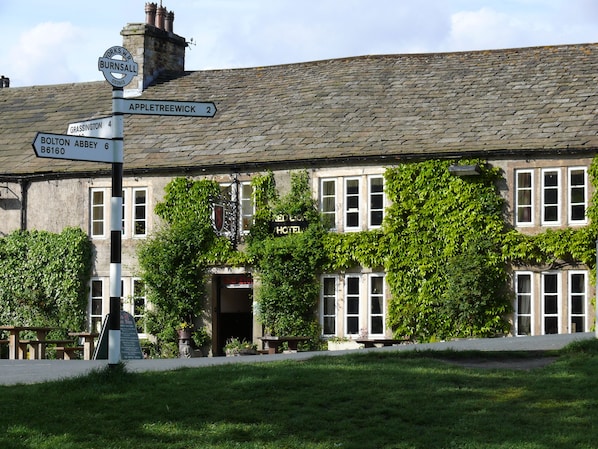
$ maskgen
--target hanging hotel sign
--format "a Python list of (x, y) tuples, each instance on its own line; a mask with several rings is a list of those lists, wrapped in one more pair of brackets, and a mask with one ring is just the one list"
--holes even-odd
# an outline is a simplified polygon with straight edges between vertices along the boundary
[(270, 232), (276, 236), (284, 236), (292, 234), (301, 233), (307, 228), (309, 224), (305, 218), (301, 216), (291, 216), (284, 214), (276, 216), (274, 220), (269, 223)]
[(138, 64), (133, 59), (132, 55), (126, 48), (119, 46), (113, 46), (106, 50), (103, 56), (98, 59), (98, 68), (103, 74), (106, 80), (114, 87), (123, 87), (129, 84), (138, 72)]

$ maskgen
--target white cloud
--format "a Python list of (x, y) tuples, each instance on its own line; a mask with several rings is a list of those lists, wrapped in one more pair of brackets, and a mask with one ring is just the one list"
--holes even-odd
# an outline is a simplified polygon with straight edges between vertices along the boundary
[(21, 35), (16, 46), (11, 49), (9, 56), (11, 63), (11, 85), (28, 85), (36, 83), (50, 84), (63, 82), (66, 78), (76, 80), (76, 71), (73, 66), (72, 61), (76, 54), (76, 49), (80, 47), (81, 41), (84, 33), (68, 22), (54, 23), (48, 22), (39, 24)]

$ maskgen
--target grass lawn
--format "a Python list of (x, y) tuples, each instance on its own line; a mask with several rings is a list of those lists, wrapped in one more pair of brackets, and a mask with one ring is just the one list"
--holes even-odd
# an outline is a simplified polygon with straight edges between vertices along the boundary
[[(123, 448), (298, 448), (377, 448), (466, 448), (541, 449), (598, 448), (598, 340), (578, 342), (558, 353), (558, 359), (546, 367), (529, 370), (469, 368), (445, 361), (478, 358), (480, 353), (379, 352), (252, 365), (238, 364), (155, 373), (129, 373), (124, 369), (98, 371), (81, 378), (41, 384), (0, 387), (0, 449)], [(506, 357), (502, 354), (484, 355), (485, 359)]]

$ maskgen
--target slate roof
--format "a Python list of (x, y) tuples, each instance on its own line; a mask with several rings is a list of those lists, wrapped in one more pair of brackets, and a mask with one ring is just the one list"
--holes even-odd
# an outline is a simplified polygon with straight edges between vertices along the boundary
[[(532, 153), (591, 154), (598, 149), (598, 43), (486, 51), (432, 54), (365, 56), (258, 68), (200, 71), (171, 74), (146, 90), (140, 98), (187, 101), (214, 101), (218, 111), (213, 118), (125, 115), (125, 171), (174, 171), (199, 170), (225, 172), (262, 167), (329, 164), (343, 165), (368, 160), (387, 165), (400, 160), (436, 157), (480, 156), (485, 157), (525, 156)], [(110, 169), (108, 164), (35, 158), (31, 144), (37, 131), (65, 133), (68, 123), (111, 114), (111, 86), (105, 82), (0, 89), (0, 177), (50, 172), (65, 173), (93, 172)]]

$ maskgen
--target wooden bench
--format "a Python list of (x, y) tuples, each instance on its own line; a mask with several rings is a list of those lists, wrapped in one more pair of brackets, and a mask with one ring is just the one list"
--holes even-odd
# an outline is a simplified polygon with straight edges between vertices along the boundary
[(279, 352), (279, 348), (285, 343), (287, 343), (289, 350), (292, 351), (297, 352), (298, 344), (304, 342), (308, 341), (312, 338), (303, 336), (264, 336), (259, 338), (265, 344), (264, 350), (267, 350), (267, 354), (275, 354)]
[(384, 346), (389, 346), (406, 343), (411, 340), (407, 338), (396, 339), (390, 338), (373, 338), (371, 339), (357, 339), (356, 342), (360, 344), (363, 344), (365, 348), (371, 348), (375, 347), (379, 345)]
[(78, 355), (84, 351), (84, 346), (58, 346), (54, 348), (56, 352), (56, 359), (70, 360), (74, 359)]
[(65, 345), (74, 344), (74, 340), (48, 340), (31, 339), (27, 340), (19, 340), (18, 347), (19, 352), (19, 356), (21, 359), (25, 359), (28, 352), (28, 347), (30, 347), (33, 353), (33, 359), (46, 359), (46, 352), (48, 345), (64, 346)]

